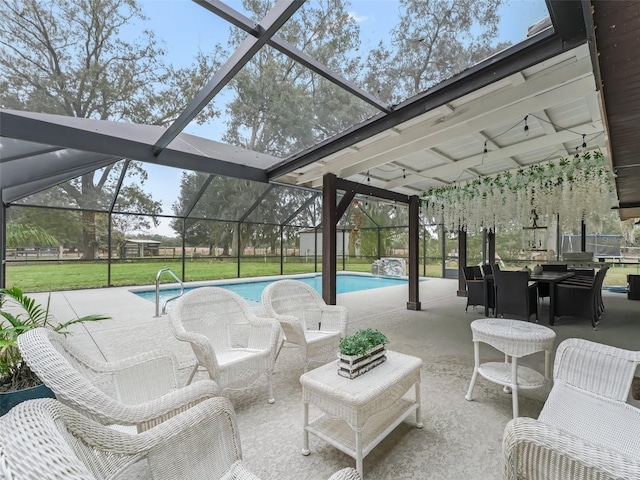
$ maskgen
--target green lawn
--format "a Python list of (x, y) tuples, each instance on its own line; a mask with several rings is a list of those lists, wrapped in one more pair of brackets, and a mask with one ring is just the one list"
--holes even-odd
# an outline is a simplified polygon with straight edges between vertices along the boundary
[[(7, 264), (7, 287), (18, 286), (27, 292), (65, 290), (104, 287), (108, 286), (107, 262), (33, 262), (25, 265)], [(182, 262), (174, 259), (163, 260), (118, 262), (111, 265), (111, 286), (153, 285), (159, 269), (169, 268), (180, 278), (182, 274)], [(238, 278), (237, 263), (233, 260), (218, 260), (201, 259), (185, 261), (185, 281), (192, 281)], [(279, 257), (277, 261), (251, 260), (241, 261), (240, 277), (274, 276), (281, 275)], [(282, 274), (314, 273), (314, 262), (289, 261), (284, 263)], [(347, 270), (351, 271), (370, 272), (370, 263), (348, 263)], [(161, 278), (161, 283), (171, 283), (175, 280), (170, 274), (164, 274)], [(321, 264), (318, 264), (318, 271), (321, 271)], [(342, 267), (341, 262), (337, 268)]]
[[(26, 292), (49, 291), (108, 287), (107, 262), (39, 262), (35, 261), (26, 265), (8, 264), (6, 269), (7, 275), (7, 287), (18, 286)], [(169, 268), (180, 278), (182, 271), (182, 263), (176, 259), (132, 261), (112, 263), (111, 276), (111, 286), (151, 285), (155, 283), (156, 274), (160, 269)], [(200, 259), (185, 261), (185, 281), (213, 280), (237, 278), (237, 265), (234, 259), (225, 260)], [(280, 275), (280, 267), (279, 258), (271, 258), (266, 261), (250, 259), (241, 261), (240, 277), (274, 276)], [(640, 273), (640, 266), (616, 266), (610, 269), (605, 278), (605, 285), (616, 285), (623, 286), (627, 284), (626, 275)], [(288, 258), (284, 265), (283, 274), (314, 273), (314, 263)], [(371, 272), (371, 263), (367, 260), (347, 262), (344, 270), (350, 271)], [(437, 264), (428, 264), (426, 271), (427, 276), (441, 277), (441, 266)], [(170, 283), (174, 281), (170, 275), (166, 274), (161, 277), (161, 283)], [(338, 260), (338, 269), (342, 271), (342, 262)], [(320, 262), (317, 271), (322, 271)], [(424, 272), (421, 264), (420, 275)], [(515, 265), (506, 267), (516, 269)]]

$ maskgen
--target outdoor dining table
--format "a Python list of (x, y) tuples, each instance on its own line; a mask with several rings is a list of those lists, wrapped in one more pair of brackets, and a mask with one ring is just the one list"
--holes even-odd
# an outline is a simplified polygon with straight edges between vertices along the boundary
[[(545, 271), (538, 274), (530, 273), (530, 281), (542, 283), (548, 283), (550, 287), (549, 306), (549, 325), (554, 325), (555, 293), (554, 284), (571, 277), (576, 274), (573, 272), (565, 272)], [(493, 279), (493, 275), (485, 275), (484, 278), (485, 312), (485, 316), (489, 318), (489, 288), (496, 288)], [(497, 298), (497, 292), (494, 291), (494, 298)]]

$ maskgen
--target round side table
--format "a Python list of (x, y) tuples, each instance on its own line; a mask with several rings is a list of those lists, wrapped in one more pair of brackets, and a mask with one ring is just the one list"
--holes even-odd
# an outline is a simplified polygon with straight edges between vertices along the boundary
[[(554, 345), (556, 333), (548, 327), (524, 321), (498, 318), (488, 318), (472, 321), (471, 326), (474, 345), (474, 369), (470, 385), (466, 397), (470, 402), (478, 373), (488, 380), (512, 390), (513, 414), (514, 418), (518, 416), (518, 389), (541, 388), (550, 377), (550, 355)], [(518, 366), (517, 359), (541, 351), (545, 351), (545, 370), (544, 375), (530, 368), (523, 366)], [(505, 354), (505, 361), (480, 363), (479, 341), (492, 346)]]

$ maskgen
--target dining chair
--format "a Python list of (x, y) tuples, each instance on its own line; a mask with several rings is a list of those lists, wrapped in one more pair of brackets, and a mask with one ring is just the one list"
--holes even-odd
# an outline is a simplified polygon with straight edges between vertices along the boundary
[(529, 281), (529, 276), (528, 272), (518, 271), (503, 271), (496, 269), (494, 271), (496, 316), (499, 315), (504, 317), (505, 315), (519, 317), (529, 321), (531, 316), (535, 314), (536, 322), (538, 318), (537, 302), (537, 283)]
[(472, 267), (467, 266), (462, 268), (463, 274), (465, 281), (467, 297), (467, 303), (465, 309), (466, 312), (469, 306), (475, 307), (479, 305), (484, 306), (484, 287), (485, 283), (483, 279), (476, 279), (474, 272)]
[[(568, 268), (568, 264), (541, 264), (542, 270), (544, 272), (567, 272)], [(545, 282), (538, 282), (538, 295), (539, 299), (546, 298), (550, 298), (550, 287), (549, 283)]]
[(482, 269), (480, 266), (476, 265), (477, 266), (472, 266), (473, 273), (474, 275), (474, 279), (483, 279), (483, 274)]
[(594, 279), (590, 284), (583, 284), (572, 282), (571, 280), (558, 282), (555, 286), (555, 297), (553, 317), (559, 318), (564, 316), (582, 318), (590, 321), (594, 330), (603, 316), (604, 308), (602, 297), (602, 287), (608, 268), (605, 267), (599, 270)]
[(484, 276), (491, 275), (493, 274), (491, 265), (489, 264), (483, 264), (481, 267), (483, 275)]

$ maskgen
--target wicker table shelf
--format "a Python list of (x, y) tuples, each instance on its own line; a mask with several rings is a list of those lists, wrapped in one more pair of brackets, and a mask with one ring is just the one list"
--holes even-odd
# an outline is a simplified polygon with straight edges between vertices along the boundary
[[(474, 369), (470, 385), (466, 397), (470, 402), (478, 373), (489, 381), (502, 385), (507, 389), (511, 389), (513, 406), (513, 417), (518, 417), (518, 389), (529, 389), (542, 387), (550, 377), (550, 356), (556, 336), (555, 332), (549, 328), (539, 325), (519, 320), (495, 318), (474, 320), (471, 324), (474, 347)], [(545, 371), (544, 375), (530, 368), (518, 365), (517, 359), (541, 351), (545, 351)], [(505, 362), (490, 362), (480, 363), (479, 342), (487, 343), (505, 354)]]
[[(356, 459), (357, 471), (363, 476), (363, 458), (404, 420), (414, 412), (416, 413), (416, 427), (421, 429), (420, 386), (420, 368), (423, 362), (418, 358), (387, 350), (387, 361), (355, 379), (349, 379), (339, 376), (337, 372), (337, 362), (333, 362), (301, 375), (302, 392), (304, 411), (304, 428), (302, 454), (309, 455), (309, 432)], [(309, 423), (309, 406), (310, 402), (320, 408), (325, 413)], [(412, 386), (416, 389), (412, 399), (407, 395)]]

